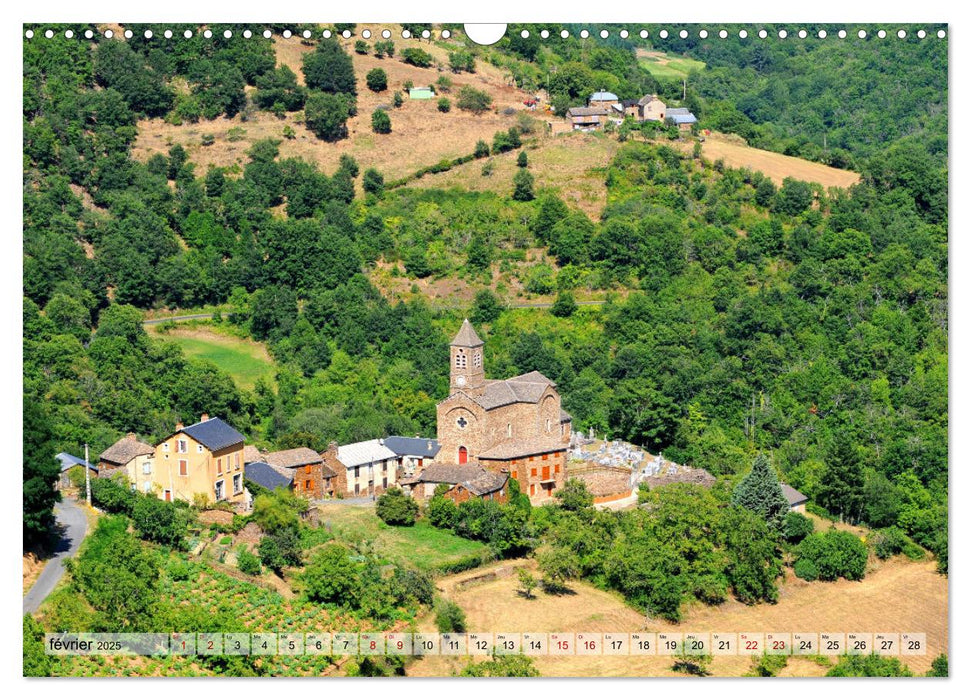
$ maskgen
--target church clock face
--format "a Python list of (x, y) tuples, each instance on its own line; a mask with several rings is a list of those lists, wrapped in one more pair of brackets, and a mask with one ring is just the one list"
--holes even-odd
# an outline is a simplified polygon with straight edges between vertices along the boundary
[(456, 377), (455, 381), (457, 386), (461, 387), (466, 385), (466, 378), (464, 375), (460, 375)]

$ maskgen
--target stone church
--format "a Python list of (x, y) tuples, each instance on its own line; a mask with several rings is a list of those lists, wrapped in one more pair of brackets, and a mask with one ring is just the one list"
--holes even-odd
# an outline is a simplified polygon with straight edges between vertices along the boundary
[(484, 369), (484, 343), (466, 318), (450, 346), (450, 395), (437, 405), (437, 434), (441, 448), (436, 460), (438, 464), (476, 465), (495, 472), (505, 471), (518, 482), (522, 492), (528, 494), (532, 503), (541, 503), (552, 498), (565, 481), (566, 456), (571, 434), (571, 416), (561, 409), (561, 398), (553, 381), (536, 371), (503, 380), (486, 379)]

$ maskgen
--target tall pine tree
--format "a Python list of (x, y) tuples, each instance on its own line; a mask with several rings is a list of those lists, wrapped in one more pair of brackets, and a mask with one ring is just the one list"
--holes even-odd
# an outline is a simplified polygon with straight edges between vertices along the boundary
[(732, 504), (756, 513), (764, 518), (773, 531), (781, 532), (785, 516), (789, 509), (789, 504), (782, 491), (780, 484), (767, 456), (761, 453), (756, 456), (751, 470), (735, 487), (732, 497)]
[(836, 436), (826, 457), (826, 467), (822, 477), (818, 501), (825, 508), (845, 521), (858, 522), (862, 516), (864, 480), (863, 466), (856, 448), (850, 436), (844, 433)]
[(23, 416), (23, 538), (25, 547), (46, 543), (51, 536), (55, 519), (53, 511), (54, 504), (61, 499), (55, 485), (60, 473), (53, 446), (51, 429), (40, 402), (25, 396)]

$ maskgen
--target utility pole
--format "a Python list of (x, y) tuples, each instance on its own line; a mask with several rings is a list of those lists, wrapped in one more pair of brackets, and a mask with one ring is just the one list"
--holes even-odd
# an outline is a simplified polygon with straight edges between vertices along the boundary
[(686, 79), (683, 79), (683, 96), (682, 101), (684, 102), (686, 99)]
[(88, 506), (91, 507), (92, 503), (91, 497), (90, 478), (89, 453), (88, 445), (86, 442), (84, 446), (85, 450), (85, 471), (86, 493), (86, 498)]

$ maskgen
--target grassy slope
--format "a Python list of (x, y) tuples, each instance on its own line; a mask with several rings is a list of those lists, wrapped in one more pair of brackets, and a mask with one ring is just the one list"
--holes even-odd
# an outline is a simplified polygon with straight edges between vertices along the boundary
[(273, 381), (274, 365), (265, 347), (258, 342), (248, 339), (243, 339), (219, 333), (209, 328), (177, 328), (161, 335), (154, 326), (146, 326), (149, 332), (156, 337), (178, 344), (184, 351), (188, 357), (199, 358), (210, 361), (229, 374), (240, 388), (249, 390), (253, 388), (261, 376)]
[(424, 520), (411, 527), (390, 527), (381, 522), (371, 508), (334, 503), (321, 506), (320, 512), (321, 522), (327, 523), (337, 539), (349, 542), (370, 541), (377, 553), (393, 560), (405, 562), (420, 569), (427, 570), (453, 563), (466, 557), (487, 555), (489, 550), (484, 544), (464, 539), (445, 531), (435, 529)]
[(677, 56), (656, 51), (639, 50), (638, 55), (641, 65), (649, 71), (656, 79), (667, 81), (685, 79), (692, 70), (701, 70), (705, 66), (704, 62), (689, 58)]

